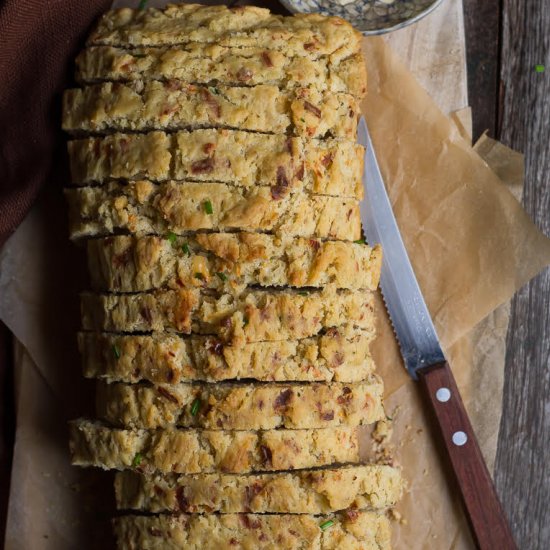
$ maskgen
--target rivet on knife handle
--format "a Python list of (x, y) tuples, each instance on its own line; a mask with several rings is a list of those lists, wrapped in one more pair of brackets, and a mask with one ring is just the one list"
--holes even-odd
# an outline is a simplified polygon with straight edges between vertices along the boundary
[(465, 511), (477, 546), (482, 550), (517, 550), (512, 534), (500, 503), (454, 379), (452, 372), (446, 361), (432, 366), (419, 369), (417, 373), (421, 385), (433, 409), (442, 438), (456, 478), (463, 502)]

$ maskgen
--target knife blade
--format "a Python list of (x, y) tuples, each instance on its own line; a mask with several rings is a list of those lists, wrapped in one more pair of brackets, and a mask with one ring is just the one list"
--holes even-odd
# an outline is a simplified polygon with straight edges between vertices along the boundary
[(382, 245), (383, 255), (380, 285), (384, 299), (392, 321), (406, 367), (413, 378), (417, 378), (416, 371), (420, 368), (444, 361), (444, 356), (432, 321), (407, 254), (383, 181), (367, 127), (365, 119), (361, 118), (358, 130), (358, 142), (366, 148), (363, 179), (367, 200), (363, 200), (360, 205), (361, 220), (366, 239), (370, 244), (377, 243)]
[(425, 397), (432, 410), (460, 491), (466, 514), (477, 547), (483, 550), (516, 550), (517, 548), (482, 455), (451, 370), (443, 354), (436, 331), (403, 242), (382, 177), (365, 119), (361, 118), (358, 129), (358, 143), (366, 148), (364, 163), (363, 181), (365, 196), (360, 205), (361, 219), (366, 240), (370, 245), (381, 244), (383, 253), (380, 287), (399, 344), (405, 367), (414, 379), (419, 381)]

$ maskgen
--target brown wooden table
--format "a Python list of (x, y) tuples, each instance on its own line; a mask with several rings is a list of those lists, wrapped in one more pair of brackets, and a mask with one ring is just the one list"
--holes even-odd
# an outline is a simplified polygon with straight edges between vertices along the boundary
[[(526, 210), (544, 232), (550, 236), (550, 8), (547, 0), (464, 0), (469, 80), (468, 85), (474, 123), (474, 140), (486, 129), (493, 136), (526, 155), (526, 181), (523, 201)], [(506, 371), (502, 419), (495, 472), (496, 485), (521, 550), (545, 550), (550, 548), (550, 506), (547, 501), (550, 494), (550, 270), (546, 270), (518, 293), (514, 299), (507, 343)], [(11, 379), (9, 333), (0, 325), (0, 434), (0, 497), (7, 497), (13, 426), (13, 404), (10, 395)], [(3, 537), (5, 498), (0, 498), (0, 541)], [(273, 0), (246, 3), (257, 3), (282, 13), (283, 9)], [(546, 72), (536, 72), (535, 65), (546, 65)]]
[[(464, 0), (470, 103), (473, 109), (474, 139), (486, 129), (505, 144), (525, 153), (526, 173), (523, 203), (528, 213), (545, 234), (550, 235), (550, 8), (547, 0)], [(495, 471), (496, 484), (520, 548), (526, 550), (544, 550), (550, 548), (550, 454), (550, 270), (547, 269), (517, 293), (512, 303), (512, 314), (508, 334), (503, 409)], [(537, 72), (536, 65), (545, 65), (545, 72)]]

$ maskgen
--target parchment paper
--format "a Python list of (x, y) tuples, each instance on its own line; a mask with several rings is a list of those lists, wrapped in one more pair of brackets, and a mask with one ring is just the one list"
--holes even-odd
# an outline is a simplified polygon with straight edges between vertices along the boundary
[[(468, 406), (478, 413), (471, 418), (479, 435), (500, 411), (500, 399), (486, 399), (493, 379), (483, 380), (484, 370), (472, 369), (476, 346), (471, 330), (550, 260), (550, 243), (533, 227), (518, 204), (483, 160), (473, 151), (452, 122), (440, 110), (380, 38), (364, 40), (369, 69), (370, 92), (364, 108), (386, 182), (415, 270)], [(88, 286), (82, 271), (84, 255), (69, 244), (65, 224), (65, 207), (59, 187), (55, 182), (3, 250), (0, 259), (0, 315), (27, 349), (18, 351), (18, 425), (6, 542), (6, 550), (39, 549), (108, 548), (110, 531), (107, 520), (112, 502), (109, 475), (69, 467), (64, 420), (87, 412), (91, 384), (82, 380), (74, 343), (77, 320), (77, 289)], [(387, 388), (387, 411), (393, 418), (395, 455), (410, 483), (399, 509), (405, 521), (394, 526), (395, 548), (465, 549), (470, 543), (454, 490), (449, 489), (416, 389), (403, 371), (393, 335), (381, 302), (378, 306), (380, 336), (373, 349)]]
[[(393, 207), (417, 276), (447, 355), (473, 417), (474, 427), (479, 436), (486, 436), (485, 425), (492, 424), (490, 416), (501, 413), (494, 406), (501, 402), (494, 395), (493, 380), (484, 378), (482, 368), (472, 369), (476, 339), (469, 332), (550, 261), (550, 241), (537, 230), (514, 197), (463, 137), (454, 123), (446, 117), (379, 38), (365, 40), (364, 47), (369, 73), (369, 95), (363, 106)], [(372, 350), (386, 384), (388, 413), (394, 417), (394, 435), (395, 455), (410, 483), (409, 491), (398, 507), (405, 521), (394, 531), (396, 548), (428, 548), (449, 549), (468, 548), (472, 545), (458, 501), (457, 494), (441, 466), (432, 428), (426, 417), (415, 386), (404, 372), (388, 319), (380, 300), (379, 304), (380, 334)], [(494, 358), (489, 349), (482, 356)]]

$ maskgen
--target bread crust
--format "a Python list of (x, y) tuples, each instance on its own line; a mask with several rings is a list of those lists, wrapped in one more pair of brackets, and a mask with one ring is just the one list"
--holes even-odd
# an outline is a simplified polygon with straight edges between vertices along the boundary
[(190, 384), (166, 384), (155, 386), (141, 384), (105, 383), (98, 384), (96, 407), (97, 416), (108, 424), (135, 429), (151, 429), (176, 427), (191, 427), (212, 430), (268, 430), (281, 428), (292, 429), (309, 429), (367, 425), (386, 418), (382, 403), (383, 385), (378, 376), (372, 375), (367, 380), (351, 384), (334, 383), (298, 384)]
[(369, 352), (369, 346), (374, 336), (374, 326), (369, 330), (346, 327), (328, 330), (326, 334), (304, 339), (249, 343), (240, 347), (226, 346), (220, 340), (210, 336), (194, 336), (184, 338), (174, 334), (158, 333), (147, 335), (129, 335), (106, 333), (81, 332), (78, 339), (83, 363), (84, 376), (112, 382), (136, 383), (144, 380), (156, 384), (196, 381), (214, 382), (235, 379), (255, 379), (259, 381), (338, 382), (358, 382), (368, 377), (374, 370), (374, 363)]
[(403, 485), (400, 471), (390, 466), (370, 464), (318, 470), (306, 470), (297, 472), (243, 475), (221, 474), (175, 475), (157, 475), (147, 476), (131, 471), (119, 472), (115, 478), (115, 492), (118, 509), (143, 511), (153, 513), (269, 513), (324, 514), (347, 509), (361, 509), (382, 510), (394, 505), (401, 496)]
[[(351, 509), (345, 512), (323, 516), (282, 514), (274, 515), (258, 515), (252, 514), (131, 516), (118, 517), (113, 521), (118, 547), (122, 550), (179, 550), (183, 548), (190, 550), (219, 550), (223, 548), (251, 548), (261, 550), (391, 550), (391, 534), (389, 521), (385, 514)], [(330, 528), (321, 529), (319, 525), (327, 525), (329, 521)]]
[(350, 94), (323, 92), (310, 88), (300, 88), (290, 91), (282, 91), (276, 86), (264, 84), (252, 87), (204, 86), (186, 83), (182, 81), (137, 80), (126, 83), (118, 82), (107, 82), (66, 90), (63, 97), (62, 124), (64, 130), (73, 134), (101, 134), (126, 131), (189, 130), (200, 128), (227, 128), (274, 134), (284, 134), (314, 138), (332, 137), (355, 141), (359, 109), (358, 100)]
[(359, 202), (350, 199), (298, 193), (274, 198), (272, 187), (262, 187), (246, 190), (220, 183), (184, 182), (167, 182), (156, 185), (146, 181), (137, 181), (125, 185), (113, 182), (101, 187), (89, 187), (65, 190), (69, 205), (71, 239), (76, 239), (85, 237), (110, 235), (122, 231), (140, 235), (149, 234), (165, 235), (169, 233), (180, 235), (193, 231), (226, 231), (237, 230), (269, 232), (295, 236), (355, 241), (361, 237)]
[(162, 132), (152, 132), (144, 134), (115, 134), (99, 138), (90, 138), (71, 141), (68, 146), (71, 168), (72, 180), (76, 185), (102, 184), (113, 179), (162, 181), (171, 180), (214, 181), (246, 188), (269, 185), (279, 197), (294, 191), (300, 191), (359, 199), (363, 197), (362, 175), (363, 171), (364, 148), (354, 142), (331, 140), (307, 140), (302, 138), (263, 134), (223, 129), (202, 129), (189, 132), (178, 132), (171, 136)]
[(381, 247), (370, 248), (366, 244), (298, 238), (278, 237), (266, 234), (241, 232), (237, 233), (207, 233), (171, 238), (148, 235), (140, 237), (123, 235), (89, 240), (87, 244), (88, 264), (93, 288), (100, 291), (139, 292), (162, 288), (210, 288), (218, 290), (235, 291), (246, 285), (272, 286), (309, 287), (319, 288), (331, 283), (339, 288), (377, 290), (382, 258)]
[(282, 90), (291, 90), (298, 87), (310, 87), (322, 92), (348, 93), (360, 99), (366, 95), (367, 80), (365, 62), (360, 54), (353, 54), (346, 58), (326, 56), (317, 58), (288, 55), (284, 52), (259, 47), (239, 48), (221, 47), (215, 44), (194, 43), (185, 46), (142, 48), (119, 48), (108, 46), (96, 46), (85, 49), (77, 56), (76, 63), (77, 68), (76, 79), (80, 84), (90, 84), (102, 81), (165, 80), (177, 79), (187, 83), (212, 85), (251, 86), (266, 84), (276, 86)]
[(261, 471), (291, 470), (324, 466), (340, 463), (359, 462), (359, 446), (356, 428), (338, 428), (311, 430), (223, 431), (189, 429), (143, 430), (130, 430), (107, 427), (103, 425), (80, 419), (70, 423), (70, 448), (73, 465), (99, 467), (105, 469), (136, 469), (148, 475), (154, 472), (187, 474), (220, 472), (229, 473), (243, 473)]
[(269, 10), (250, 6), (241, 6), (229, 9), (224, 6), (170, 5), (163, 9), (134, 10), (127, 8), (112, 10), (104, 15), (88, 39), (87, 45), (138, 46), (156, 46), (198, 43), (214, 43), (219, 46), (236, 48), (259, 47), (285, 52), (290, 55), (301, 55), (314, 58), (325, 55), (345, 57), (360, 51), (362, 35), (346, 21), (337, 17), (327, 17), (316, 14), (299, 14), (292, 17), (284, 17), (271, 14)]
[(197, 289), (166, 290), (128, 295), (83, 293), (81, 297), (83, 330), (121, 332), (173, 331), (188, 334), (192, 332), (215, 335), (224, 342), (239, 346), (245, 343), (305, 338), (319, 334), (323, 330), (348, 326), (370, 330), (374, 327), (374, 294), (367, 291), (345, 291), (327, 287), (321, 291), (312, 291), (306, 295), (290, 291), (248, 291), (239, 296), (224, 294), (218, 297), (202, 292)]

